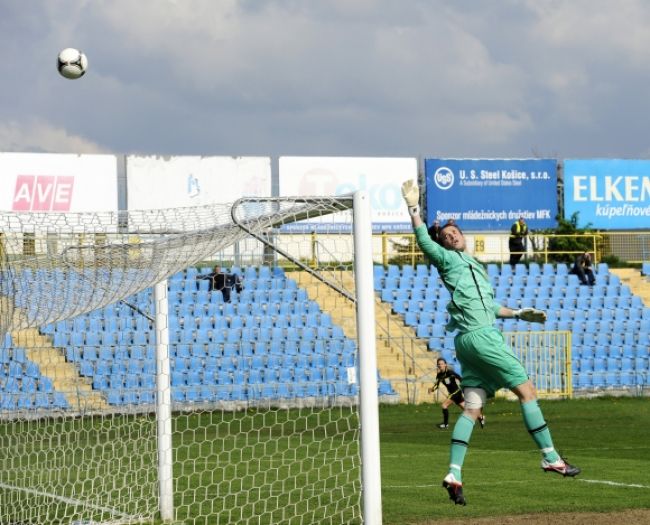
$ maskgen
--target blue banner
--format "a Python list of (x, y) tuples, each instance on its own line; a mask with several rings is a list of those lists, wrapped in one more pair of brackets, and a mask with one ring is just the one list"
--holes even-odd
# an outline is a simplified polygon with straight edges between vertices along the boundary
[(437, 218), (443, 224), (453, 218), (463, 230), (472, 231), (509, 230), (512, 224), (523, 216), (530, 229), (554, 228), (557, 224), (557, 161), (553, 159), (425, 159), (427, 218), (428, 226)]
[(648, 229), (650, 225), (650, 160), (598, 159), (571, 159), (564, 161), (564, 173), (565, 189), (564, 193), (565, 215), (569, 218), (574, 212), (579, 212), (578, 221), (581, 228), (590, 225), (594, 228), (603, 229)]

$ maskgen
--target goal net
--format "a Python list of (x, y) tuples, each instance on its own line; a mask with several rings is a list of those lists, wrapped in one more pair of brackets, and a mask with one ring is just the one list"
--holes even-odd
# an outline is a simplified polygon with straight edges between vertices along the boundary
[(378, 442), (376, 416), (377, 397), (371, 259), (360, 261), (366, 250), (358, 225), (369, 217), (365, 195), (334, 198), (243, 199), (232, 205), (108, 214), (0, 214), (0, 523), (291, 523), (376, 523), (380, 522)]

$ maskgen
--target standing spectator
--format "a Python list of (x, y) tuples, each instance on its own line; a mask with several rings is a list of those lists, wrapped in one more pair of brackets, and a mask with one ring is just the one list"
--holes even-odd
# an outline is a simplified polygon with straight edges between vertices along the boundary
[(586, 251), (577, 257), (572, 268), (569, 273), (577, 275), (582, 285), (586, 285), (593, 286), (595, 283), (595, 277), (592, 266), (592, 260), (590, 254)]
[(216, 265), (214, 268), (213, 272), (206, 275), (200, 275), (195, 278), (208, 280), (209, 286), (209, 291), (221, 291), (224, 302), (230, 302), (231, 298), (231, 291), (234, 287), (238, 294), (242, 289), (242, 281), (240, 276), (236, 274), (225, 273), (221, 272), (220, 266)]
[(511, 228), (511, 234), (509, 240), (510, 264), (513, 268), (521, 259), (527, 248), (527, 244), (528, 228), (523, 217), (520, 217), (517, 222), (514, 223)]
[(430, 236), (433, 241), (439, 244), (440, 244), (439, 237), (439, 233), (441, 228), (439, 219), (435, 219), (431, 225), (428, 229), (429, 236)]

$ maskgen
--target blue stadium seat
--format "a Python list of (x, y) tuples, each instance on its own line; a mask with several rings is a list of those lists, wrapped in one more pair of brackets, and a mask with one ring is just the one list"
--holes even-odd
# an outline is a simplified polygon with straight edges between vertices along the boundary
[(621, 360), (617, 358), (613, 357), (608, 357), (606, 360), (606, 370), (609, 372), (615, 371), (619, 371), (621, 368)]
[(575, 387), (580, 390), (585, 390), (591, 388), (591, 379), (592, 375), (591, 372), (587, 372), (581, 371), (580, 374), (576, 374), (573, 379), (573, 383)]
[(605, 370), (600, 370), (602, 371), (595, 371), (592, 375), (592, 386), (597, 388), (601, 388), (606, 386), (605, 378), (605, 374), (606, 374)]
[(621, 386), (620, 380), (620, 376), (619, 372), (615, 371), (607, 371), (604, 377), (605, 386), (609, 388), (613, 388)]
[(631, 358), (636, 357), (636, 351), (635, 334), (630, 333), (626, 333), (625, 335), (623, 349), (623, 357), (629, 357)]
[(620, 385), (624, 387), (630, 387), (635, 386), (636, 382), (635, 381), (635, 374), (630, 371), (621, 371), (620, 376)]
[(650, 262), (643, 262), (642, 265), (641, 271), (641, 275), (646, 276), (650, 276)]
[(418, 323), (418, 315), (413, 311), (407, 311), (404, 315), (404, 321), (406, 325), (411, 326), (416, 326)]
[(630, 357), (624, 354), (622, 358), (621, 359), (621, 368), (620, 366), (621, 371), (629, 372), (630, 371), (634, 370), (635, 366), (635, 364), (634, 357)]

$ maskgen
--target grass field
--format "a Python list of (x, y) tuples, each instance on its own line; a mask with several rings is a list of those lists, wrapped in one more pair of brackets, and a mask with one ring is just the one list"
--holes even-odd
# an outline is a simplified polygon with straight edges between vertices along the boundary
[[(567, 479), (540, 471), (540, 455), (524, 427), (517, 402), (492, 401), (486, 409), (487, 423), (485, 430), (475, 429), (467, 456), (463, 476), (467, 507), (452, 505), (440, 483), (446, 472), (451, 431), (434, 428), (441, 419), (440, 407), (436, 405), (404, 406), (386, 406), (381, 409), (382, 494), (384, 523), (394, 525), (424, 523), (431, 520), (488, 516), (502, 516), (531, 513), (580, 512), (609, 512), (634, 508), (650, 508), (650, 401), (646, 398), (602, 398), (590, 400), (543, 401), (542, 406), (557, 448), (571, 461), (582, 468), (582, 474), (577, 479)], [(452, 424), (460, 413), (452, 408)]]
[[(536, 513), (612, 512), (636, 508), (650, 508), (650, 401), (646, 398), (606, 398), (589, 400), (541, 402), (558, 449), (584, 471), (577, 479), (566, 479), (539, 470), (540, 455), (524, 428), (517, 402), (492, 401), (486, 409), (487, 427), (475, 430), (463, 472), (468, 506), (454, 507), (439, 484), (447, 469), (450, 432), (435, 428), (441, 417), (439, 405), (380, 407), (383, 515), (385, 525), (426, 524), (442, 520), (493, 517), (501, 524), (499, 517)], [(359, 523), (356, 507), (359, 501), (356, 412), (344, 409), (308, 410), (290, 410), (192, 413), (175, 416), (174, 426), (176, 523), (286, 523)], [(67, 523), (81, 519), (107, 522), (106, 508), (119, 509), (126, 516), (156, 516), (156, 482), (155, 421), (150, 415), (101, 418), (0, 424), (0, 482), (0, 504), (12, 523)], [(452, 408), (452, 425), (460, 411)], [(38, 492), (24, 488), (38, 486)]]

